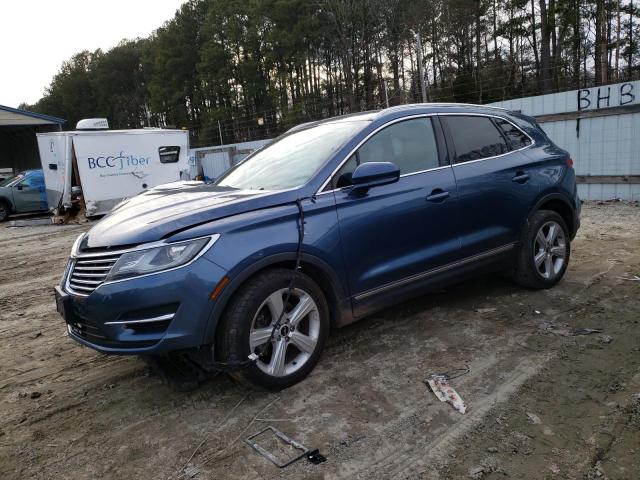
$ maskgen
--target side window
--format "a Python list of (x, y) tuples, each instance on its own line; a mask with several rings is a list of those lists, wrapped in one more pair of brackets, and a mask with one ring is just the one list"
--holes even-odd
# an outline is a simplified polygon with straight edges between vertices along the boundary
[(13, 187), (18, 185), (19, 184), (25, 179), (25, 176), (24, 172), (20, 172), (20, 173), (1, 182), (2, 186), (9, 186)]
[(509, 151), (506, 141), (489, 117), (475, 116), (461, 116), (451, 115), (443, 117), (447, 124), (452, 135), (456, 153), (456, 163), (461, 163), (486, 158), (503, 154)]
[(439, 167), (438, 150), (432, 123), (430, 118), (417, 118), (396, 123), (380, 131), (365, 143), (358, 151), (359, 163), (388, 161), (396, 164), (400, 169), (401, 175), (437, 167)]
[(371, 162), (391, 162), (398, 166), (402, 175), (438, 167), (439, 163), (438, 149), (431, 118), (417, 118), (396, 123), (385, 128), (374, 135), (353, 155), (349, 159), (335, 175), (332, 181), (332, 188), (341, 188), (351, 185), (351, 176), (359, 164)]
[(524, 133), (512, 124), (502, 119), (495, 119), (496, 123), (510, 143), (513, 150), (518, 150), (525, 147), (530, 145), (531, 141), (529, 137)]
[(39, 185), (36, 175), (32, 173), (25, 176), (19, 183), (19, 185), (20, 185), (28, 187), (35, 186)]
[(33, 177), (29, 176), (31, 175), (26, 175), (23, 179), (18, 182), (17, 185), (20, 185), (24, 187), (30, 187), (32, 184), (33, 186)]
[(359, 164), (357, 158), (357, 153), (352, 155), (349, 159), (338, 171), (335, 175), (332, 181), (332, 188), (342, 188), (348, 186), (352, 184), (351, 177), (353, 173)]

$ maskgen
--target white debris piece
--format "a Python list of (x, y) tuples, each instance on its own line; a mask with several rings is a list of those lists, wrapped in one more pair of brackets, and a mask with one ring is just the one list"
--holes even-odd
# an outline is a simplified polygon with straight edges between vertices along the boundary
[(526, 414), (529, 420), (532, 424), (540, 424), (543, 422), (542, 421), (539, 416), (534, 413), (528, 412)]
[(466, 406), (463, 400), (451, 385), (450, 385), (447, 377), (443, 375), (433, 375), (425, 380), (438, 399), (442, 402), (448, 402), (458, 411), (464, 415), (466, 412)]

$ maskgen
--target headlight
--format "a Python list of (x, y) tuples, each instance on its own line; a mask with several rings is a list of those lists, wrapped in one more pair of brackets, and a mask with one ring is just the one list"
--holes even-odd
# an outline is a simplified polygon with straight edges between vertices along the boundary
[(208, 244), (212, 245), (220, 236), (215, 234), (215, 236), (168, 244), (150, 248), (132, 251), (122, 254), (111, 270), (105, 281), (110, 281), (134, 277), (167, 270), (183, 266), (195, 258)]

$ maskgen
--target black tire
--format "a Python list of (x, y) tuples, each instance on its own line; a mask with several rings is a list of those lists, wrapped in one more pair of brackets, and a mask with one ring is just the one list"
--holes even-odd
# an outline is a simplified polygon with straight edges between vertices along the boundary
[(6, 201), (2, 200), (0, 200), (0, 222), (7, 220), (11, 212), (11, 210), (10, 206)]
[[(285, 289), (289, 286), (293, 272), (285, 269), (272, 269), (259, 274), (250, 280), (235, 294), (221, 319), (216, 336), (216, 357), (221, 361), (233, 363), (246, 361), (251, 352), (249, 336), (255, 318), (260, 312), (258, 311), (269, 296), (281, 289)], [(318, 362), (330, 329), (329, 311), (325, 295), (318, 285), (308, 276), (300, 272), (295, 275), (294, 288), (302, 290), (312, 298), (317, 308), (316, 327), (319, 319), (319, 331), (314, 350), (299, 369), (287, 375), (277, 376), (266, 374), (255, 361), (231, 375), (236, 378), (270, 390), (279, 390), (291, 386), (305, 378), (312, 370)], [(270, 347), (274, 343), (267, 343)]]
[[(515, 267), (514, 280), (520, 285), (527, 288), (536, 289), (544, 289), (551, 288), (561, 280), (565, 272), (569, 262), (571, 249), (570, 240), (570, 233), (564, 220), (559, 214), (553, 211), (545, 210), (539, 210), (533, 214), (522, 231), (521, 239)], [(544, 267), (537, 267), (534, 258), (539, 249), (536, 245), (536, 237), (541, 229), (551, 222), (556, 224), (561, 228), (564, 239), (565, 252), (564, 261), (560, 267), (547, 278), (541, 273), (540, 268), (544, 269)]]

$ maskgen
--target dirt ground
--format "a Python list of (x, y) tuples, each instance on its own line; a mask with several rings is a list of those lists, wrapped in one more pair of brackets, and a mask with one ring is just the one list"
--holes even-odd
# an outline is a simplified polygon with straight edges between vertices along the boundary
[[(180, 479), (257, 478), (513, 478), (640, 479), (640, 281), (633, 280), (640, 272), (640, 206), (621, 203), (589, 204), (583, 208), (583, 225), (575, 242), (567, 275), (559, 285), (549, 291), (526, 291), (499, 275), (468, 282), (392, 308), (332, 334), (320, 364), (306, 381), (277, 394), (244, 388), (221, 374), (193, 393), (174, 392), (138, 358), (106, 356), (71, 342), (55, 309), (51, 287), (59, 280), (73, 239), (88, 226), (0, 228), (0, 479), (52, 478)], [(328, 460), (317, 466), (303, 459), (280, 470), (241, 442), (270, 424), (309, 448), (319, 448)], [(422, 382), (428, 374), (466, 367), (470, 373), (450, 381), (469, 406), (464, 416), (437, 400)], [(576, 328), (600, 328), (602, 333), (580, 336), (566, 335)], [(280, 457), (293, 456), (294, 450), (277, 445)], [(266, 434), (258, 438), (267, 448), (276, 447)]]

